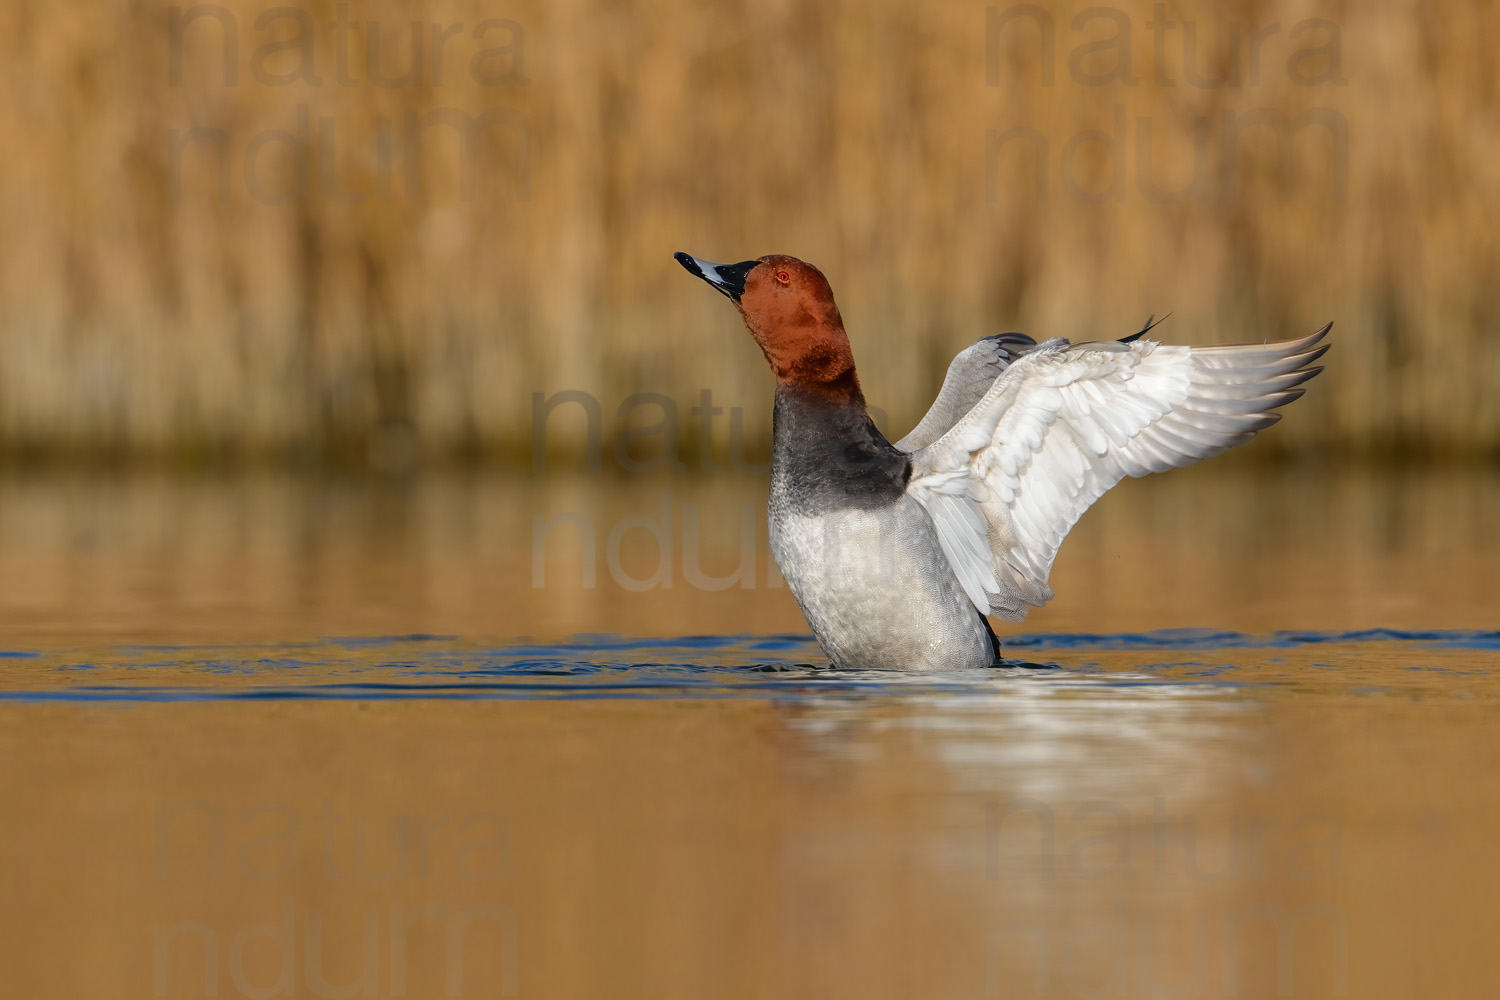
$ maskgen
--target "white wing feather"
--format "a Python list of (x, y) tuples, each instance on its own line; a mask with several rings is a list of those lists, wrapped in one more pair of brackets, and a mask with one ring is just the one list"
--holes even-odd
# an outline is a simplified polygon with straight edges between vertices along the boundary
[(1298, 386), (1321, 370), (1310, 366), (1328, 347), (1317, 347), (1327, 328), (1305, 339), (1260, 345), (1199, 348), (1162, 345), (1148, 340), (1072, 345), (1052, 340), (1012, 361), (979, 402), (938, 439), (915, 452), (908, 490), (932, 517), (943, 552), (963, 588), (980, 612), (1016, 620), (1053, 597), (1047, 578), (1063, 538), (1086, 509), (1124, 476), (1139, 476), (1189, 464), (1241, 444), (1280, 418), (1269, 411), (1303, 394)]

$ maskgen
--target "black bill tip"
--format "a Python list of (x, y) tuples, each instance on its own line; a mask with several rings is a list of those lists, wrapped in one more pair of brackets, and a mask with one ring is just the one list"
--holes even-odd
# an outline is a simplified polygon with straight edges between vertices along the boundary
[(684, 252), (674, 252), (674, 258), (689, 272), (704, 280), (737, 303), (745, 290), (745, 282), (750, 270), (761, 262), (753, 260), (727, 265), (717, 264), (696, 258)]

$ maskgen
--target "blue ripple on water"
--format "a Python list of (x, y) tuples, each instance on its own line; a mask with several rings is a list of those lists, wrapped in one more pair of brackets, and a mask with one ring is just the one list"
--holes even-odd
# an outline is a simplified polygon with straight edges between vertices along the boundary
[[(31, 651), (0, 652), (0, 658), (44, 662), (13, 667), (41, 686), (0, 691), (0, 702), (83, 701), (156, 702), (249, 699), (455, 699), (703, 697), (889, 692), (916, 693), (924, 684), (949, 693), (966, 689), (993, 691), (997, 680), (1031, 678), (1066, 684), (1079, 681), (1116, 686), (1188, 685), (1232, 689), (1318, 669), (1319, 664), (1285, 665), (1286, 674), (1259, 674), (1253, 682), (1242, 666), (1205, 654), (1218, 650), (1282, 650), (1309, 645), (1351, 656), (1373, 644), (1391, 644), (1414, 650), (1500, 650), (1500, 632), (1373, 629), (1353, 631), (1287, 630), (1264, 636), (1207, 628), (1108, 634), (1084, 633), (1020, 635), (1004, 639), (1005, 668), (1029, 668), (921, 675), (830, 670), (811, 635), (700, 635), (660, 638), (584, 634), (556, 643), (481, 644), (435, 635), (340, 637), (314, 642), (228, 646), (124, 646), (69, 662), (57, 655)], [(1131, 676), (1112, 675), (1096, 662), (1069, 653), (1132, 652)], [(1409, 669), (1484, 674), (1488, 664), (1451, 664), (1444, 666), (1413, 666)], [(74, 684), (84, 679), (107, 681), (112, 670), (123, 671), (122, 683)], [(1377, 694), (1387, 689), (1361, 685), (1349, 692)], [(1260, 665), (1286, 662), (1278, 656), (1256, 658)], [(1064, 662), (1039, 662), (1042, 652)], [(1326, 672), (1347, 668), (1323, 663)]]

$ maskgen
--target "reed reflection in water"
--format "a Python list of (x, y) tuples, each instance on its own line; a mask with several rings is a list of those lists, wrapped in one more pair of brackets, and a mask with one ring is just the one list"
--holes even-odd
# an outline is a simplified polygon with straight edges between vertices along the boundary
[[(410, 478), (344, 478), (265, 473), (189, 478), (150, 474), (13, 474), (0, 483), (0, 624), (15, 638), (241, 641), (339, 635), (438, 633), (503, 639), (593, 633), (660, 635), (806, 632), (806, 627), (768, 556), (764, 517), (765, 480), (756, 476), (603, 478), (579, 474), (541, 477), (479, 472), (426, 474)], [(1228, 456), (1212, 465), (1124, 483), (1088, 512), (1064, 545), (1052, 578), (1058, 599), (1026, 621), (1026, 632), (1119, 631), (1211, 626), (1258, 632), (1297, 628), (1480, 628), (1493, 625), (1493, 596), (1500, 582), (1500, 474), (1487, 469), (1344, 469), (1260, 466)]]

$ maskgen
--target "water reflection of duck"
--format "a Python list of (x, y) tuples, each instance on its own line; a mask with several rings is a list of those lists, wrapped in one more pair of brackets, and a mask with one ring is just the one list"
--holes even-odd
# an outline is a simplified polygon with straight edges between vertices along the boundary
[(734, 301), (777, 377), (769, 535), (776, 562), (824, 650), (836, 666), (935, 668), (986, 666), (998, 661), (998, 643), (985, 615), (1017, 621), (1053, 596), (1047, 577), (1063, 537), (1087, 508), (1120, 479), (1183, 466), (1241, 444), (1280, 418), (1272, 410), (1300, 396), (1328, 345), (1318, 346), (1329, 326), (1306, 338), (1259, 345), (1196, 347), (1165, 345), (1143, 338), (1148, 328), (1124, 340), (1079, 344), (1007, 334), (983, 339), (955, 357), (933, 407), (910, 434), (891, 445), (866, 413), (848, 338), (828, 281), (814, 266), (782, 254), (720, 266), (678, 252), (676, 260)]

